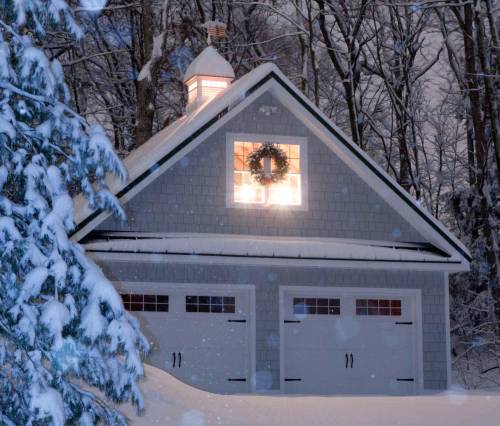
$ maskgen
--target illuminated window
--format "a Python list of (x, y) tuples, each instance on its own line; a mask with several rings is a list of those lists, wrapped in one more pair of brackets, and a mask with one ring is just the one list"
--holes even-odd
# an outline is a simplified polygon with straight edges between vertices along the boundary
[(225, 81), (206, 80), (202, 80), (202, 86), (205, 87), (222, 88), (226, 88), (228, 83)]
[(196, 89), (197, 87), (197, 83), (196, 81), (194, 82), (188, 86), (188, 92), (190, 92)]
[[(249, 171), (248, 162), (248, 158), (250, 154), (261, 146), (261, 142), (235, 140), (234, 142), (233, 170), (234, 180), (234, 195), (233, 202), (238, 203), (272, 205), (277, 205), (300, 206), (302, 203), (302, 186), (301, 145), (297, 143), (276, 143), (277, 147), (285, 152), (289, 161), (289, 171), (284, 180), (278, 183), (264, 186), (256, 182)], [(271, 162), (271, 170), (274, 166)]]

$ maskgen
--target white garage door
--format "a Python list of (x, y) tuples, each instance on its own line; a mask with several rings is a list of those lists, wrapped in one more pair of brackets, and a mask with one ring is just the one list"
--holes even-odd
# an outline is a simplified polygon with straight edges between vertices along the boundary
[(420, 380), (420, 366), (419, 329), (417, 314), (418, 293), (414, 291), (398, 291), (382, 289), (312, 288), (288, 289), (281, 290), (282, 346), (282, 386), (285, 393), (336, 394), (410, 394), (418, 392)]
[(248, 286), (150, 284), (139, 285), (130, 283), (117, 285), (122, 295), (125, 305), (140, 321), (142, 330), (152, 345), (152, 351), (146, 362), (168, 371), (184, 382), (209, 391), (223, 393), (251, 392), (251, 383), (253, 359), (252, 346), (252, 305), (253, 289)]

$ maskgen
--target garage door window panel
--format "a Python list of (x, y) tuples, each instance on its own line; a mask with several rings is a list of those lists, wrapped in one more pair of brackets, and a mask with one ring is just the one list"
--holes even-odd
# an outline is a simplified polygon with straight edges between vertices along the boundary
[(169, 312), (169, 295), (143, 294), (121, 294), (122, 299), (124, 307), (127, 311), (134, 311), (157, 312)]
[(186, 296), (186, 312), (197, 313), (235, 313), (235, 297), (211, 296)]
[(295, 315), (340, 315), (340, 299), (314, 298), (293, 298), (293, 311)]
[(356, 314), (362, 316), (402, 316), (402, 311), (401, 300), (375, 299), (356, 299)]

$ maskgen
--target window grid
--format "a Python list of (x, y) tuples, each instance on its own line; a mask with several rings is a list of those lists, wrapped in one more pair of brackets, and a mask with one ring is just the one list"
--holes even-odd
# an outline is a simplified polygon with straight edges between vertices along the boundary
[(235, 313), (235, 297), (211, 296), (186, 296), (186, 312), (211, 313)]
[[(301, 205), (301, 180), (300, 157), (300, 144), (275, 144), (278, 148), (284, 151), (288, 158), (289, 162), (289, 171), (282, 182), (265, 187), (257, 183), (251, 175), (248, 165), (248, 158), (251, 153), (263, 144), (258, 142), (234, 141), (234, 202), (261, 204), (267, 203), (277, 205)], [(273, 161), (270, 168), (274, 168), (274, 163)]]
[(145, 294), (121, 294), (122, 299), (124, 306), (127, 311), (134, 311), (157, 312), (169, 312), (169, 295)]
[(401, 300), (375, 299), (356, 299), (356, 315), (365, 315), (392, 316), (402, 316), (402, 309)]
[(304, 315), (308, 314), (319, 315), (340, 315), (340, 299), (336, 298), (331, 299), (323, 298), (293, 298), (293, 311), (295, 315)]

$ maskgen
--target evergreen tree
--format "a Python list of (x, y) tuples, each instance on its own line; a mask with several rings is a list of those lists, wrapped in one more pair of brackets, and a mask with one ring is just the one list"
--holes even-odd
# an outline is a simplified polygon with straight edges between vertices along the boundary
[(98, 125), (91, 125), (71, 108), (70, 95), (64, 81), (62, 67), (56, 59), (49, 59), (42, 48), (47, 32), (64, 31), (78, 38), (81, 32), (67, 3), (62, 0), (0, 0), (0, 424), (67, 424), (126, 423), (125, 418), (90, 390), (96, 390), (116, 402), (131, 400), (140, 410), (144, 405), (136, 382), (143, 372), (140, 354), (148, 349), (148, 343), (139, 331), (138, 323), (124, 310), (120, 297), (98, 267), (86, 257), (83, 249), (67, 237), (74, 227), (73, 204), (67, 186), (76, 184), (93, 208), (105, 208), (123, 217), (123, 211), (105, 184), (105, 174), (112, 173), (124, 179), (127, 172), (114, 153), (103, 129)]

